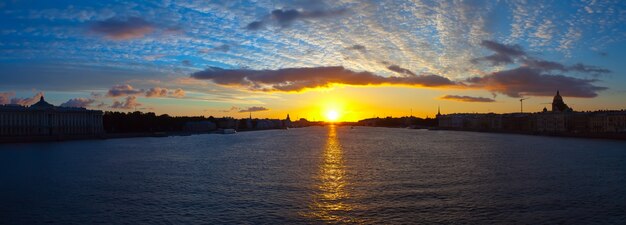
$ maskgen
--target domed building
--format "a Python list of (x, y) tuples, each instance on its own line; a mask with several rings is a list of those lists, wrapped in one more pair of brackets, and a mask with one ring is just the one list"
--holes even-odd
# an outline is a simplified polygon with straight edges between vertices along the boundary
[(55, 106), (45, 101), (43, 95), (38, 102), (28, 107), (20, 105), (11, 104), (7, 105), (0, 105), (0, 138), (10, 137), (57, 136), (69, 137), (80, 136), (95, 136), (103, 134), (103, 112), (99, 110), (89, 110), (84, 108), (66, 107), (61, 107)]
[(552, 106), (552, 112), (570, 112), (574, 110), (568, 106), (568, 105), (564, 103), (562, 96), (561, 96), (559, 91), (557, 89), (557, 92), (553, 99)]

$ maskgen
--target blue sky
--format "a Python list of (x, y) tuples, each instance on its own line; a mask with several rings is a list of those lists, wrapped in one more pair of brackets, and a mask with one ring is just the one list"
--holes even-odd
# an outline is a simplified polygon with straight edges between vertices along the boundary
[[(10, 103), (12, 99), (26, 99), (42, 91), (56, 105), (78, 98), (77, 105), (105, 110), (141, 110), (180, 115), (212, 114), (242, 116), (237, 113), (251, 107), (264, 107), (262, 115), (270, 117), (290, 111), (291, 106), (303, 110), (308, 107), (299, 100), (309, 98), (310, 92), (331, 96), (349, 93), (366, 98), (384, 91), (383, 95), (399, 101), (370, 102), (373, 108), (401, 108), (414, 98), (424, 104), (412, 104), (416, 108), (443, 104), (455, 111), (479, 111), (486, 107), (498, 112), (514, 111), (511, 106), (519, 96), (532, 97), (530, 109), (539, 110), (555, 89), (562, 89), (580, 109), (626, 108), (622, 100), (626, 94), (623, 59), (626, 55), (626, 1), (316, 1), (311, 0), (289, 1), (49, 1), (8, 0), (0, 2), (0, 82), (1, 103)], [(136, 90), (113, 96), (110, 91), (122, 86)], [(532, 62), (550, 62), (552, 67)], [(372, 115), (369, 111), (358, 115)], [(309, 74), (303, 68), (313, 69)]]

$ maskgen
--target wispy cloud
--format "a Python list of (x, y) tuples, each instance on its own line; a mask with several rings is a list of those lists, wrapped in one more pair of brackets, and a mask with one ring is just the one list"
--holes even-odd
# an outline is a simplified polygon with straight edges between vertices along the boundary
[(495, 100), (491, 98), (479, 97), (468, 96), (452, 95), (446, 95), (441, 97), (440, 98), (440, 99), (447, 100), (463, 102), (495, 102)]
[(11, 101), (11, 97), (12, 99), (15, 95), (15, 93), (14, 92), (0, 92), (0, 104), (9, 104)]
[(96, 101), (94, 99), (84, 98), (73, 98), (64, 103), (63, 103), (59, 106), (64, 107), (73, 107), (86, 108), (88, 107)]
[(325, 9), (311, 10), (289, 9), (276, 9), (271, 11), (269, 15), (265, 16), (263, 19), (251, 22), (246, 27), (246, 29), (251, 30), (256, 30), (261, 29), (270, 23), (275, 23), (282, 27), (288, 27), (294, 22), (298, 20), (311, 19), (316, 19), (328, 17), (333, 17), (338, 16), (343, 14), (348, 10), (342, 9)]
[(264, 107), (258, 106), (254, 106), (252, 107), (247, 107), (249, 108), (239, 110), (238, 112), (242, 113), (245, 112), (255, 112), (264, 111), (268, 111), (269, 109)]
[(13, 104), (15, 104), (27, 106), (34, 104), (39, 101), (42, 96), (43, 96), (43, 92), (37, 92), (33, 97), (27, 98), (12, 98), (10, 103)]
[(125, 19), (119, 18), (112, 18), (102, 21), (96, 22), (90, 26), (90, 31), (95, 33), (100, 34), (110, 39), (117, 40), (125, 40), (130, 39), (141, 38), (151, 33), (155, 30), (155, 26), (152, 23), (148, 22), (141, 18), (137, 17), (130, 17)]

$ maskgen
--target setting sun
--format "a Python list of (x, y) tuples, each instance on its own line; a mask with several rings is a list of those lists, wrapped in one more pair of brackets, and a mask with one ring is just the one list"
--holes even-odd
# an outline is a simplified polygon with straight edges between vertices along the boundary
[(340, 115), (338, 111), (333, 109), (329, 109), (331, 110), (326, 111), (325, 116), (327, 121), (334, 122), (338, 120)]

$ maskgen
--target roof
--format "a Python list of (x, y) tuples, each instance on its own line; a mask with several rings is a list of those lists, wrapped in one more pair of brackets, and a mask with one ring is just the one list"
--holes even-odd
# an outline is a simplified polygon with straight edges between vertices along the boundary
[(54, 105), (51, 104), (45, 101), (43, 96), (41, 96), (39, 102), (36, 103), (30, 106), (32, 108), (41, 109), (54, 108)]

